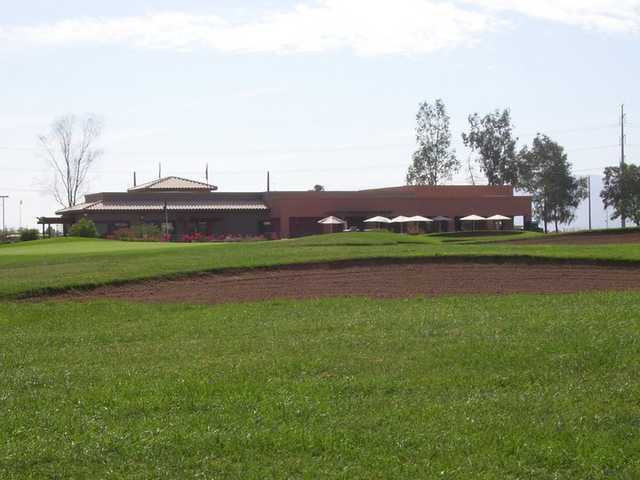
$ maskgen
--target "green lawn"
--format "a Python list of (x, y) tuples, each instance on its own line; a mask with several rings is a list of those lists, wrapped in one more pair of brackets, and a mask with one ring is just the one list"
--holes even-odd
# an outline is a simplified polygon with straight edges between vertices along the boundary
[(455, 255), (527, 256), (640, 262), (640, 245), (517, 245), (507, 240), (524, 237), (410, 236), (374, 232), (326, 235), (293, 240), (232, 244), (167, 244), (78, 239), (59, 239), (0, 246), (0, 345), (0, 478), (304, 478), (607, 479), (640, 478), (640, 381), (637, 366), (640, 362), (640, 292), (545, 296), (457, 297), (387, 301), (353, 298), (207, 306), (115, 302), (13, 303), (12, 296), (50, 288), (63, 288), (232, 267), (246, 267), (355, 258)]
[(460, 256), (494, 255), (507, 256), (530, 256), (550, 258), (570, 258), (640, 262), (640, 244), (595, 245), (517, 245), (505, 240), (514, 239), (513, 235), (484, 237), (410, 236), (377, 232), (314, 236), (295, 240), (227, 244), (179, 244), (126, 242), (91, 239), (55, 239), (0, 246), (0, 299), (47, 289), (94, 285), (111, 282), (233, 267), (254, 267), (290, 263), (337, 260), (355, 258), (433, 256), (451, 255)]
[[(389, 478), (510, 479), (640, 479), (640, 312), (640, 293), (606, 293), (585, 295), (476, 297), (400, 300), (347, 299), (212, 306), (130, 304), (113, 302), (38, 304), (0, 303), (0, 479), (57, 478), (236, 478), (240, 479), (297, 478), (385, 479)], [(196, 247), (180, 251), (213, 253), (214, 247)]]

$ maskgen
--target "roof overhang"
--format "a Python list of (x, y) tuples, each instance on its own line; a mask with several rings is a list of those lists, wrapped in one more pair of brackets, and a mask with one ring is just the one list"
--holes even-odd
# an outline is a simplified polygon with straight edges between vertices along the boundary
[(167, 200), (159, 199), (143, 199), (101, 200), (58, 211), (57, 214), (74, 213), (129, 212), (159, 212), (168, 211), (172, 212), (189, 211), (209, 212), (232, 211), (255, 211), (265, 212), (270, 209), (261, 201), (252, 199), (195, 199), (191, 200), (171, 199)]
[(60, 224), (64, 224), (69, 222), (62, 217), (48, 217), (44, 216), (42, 217), (37, 217), (37, 224), (45, 225)]

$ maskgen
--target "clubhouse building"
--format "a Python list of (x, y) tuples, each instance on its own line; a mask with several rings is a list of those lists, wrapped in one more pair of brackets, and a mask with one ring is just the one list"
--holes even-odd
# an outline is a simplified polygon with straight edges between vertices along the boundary
[[(512, 186), (405, 186), (354, 191), (277, 191), (255, 192), (219, 192), (214, 185), (178, 177), (170, 176), (132, 187), (125, 192), (105, 192), (86, 195), (83, 203), (55, 212), (60, 217), (41, 217), (39, 221), (43, 226), (47, 224), (63, 224), (65, 229), (83, 217), (93, 220), (101, 235), (108, 235), (115, 230), (143, 223), (165, 225), (174, 236), (198, 233), (212, 235), (265, 236), (271, 238), (299, 237), (325, 231), (318, 220), (331, 215), (346, 220), (350, 227), (366, 228), (365, 219), (378, 215), (387, 217), (419, 215), (442, 220), (427, 224), (429, 230), (453, 231), (471, 228), (460, 218), (473, 214), (484, 216), (501, 215), (511, 218), (520, 217), (525, 224), (531, 220), (531, 198), (527, 196), (515, 196)], [(503, 222), (501, 229), (513, 229), (512, 220)], [(491, 228), (484, 224), (473, 228)]]

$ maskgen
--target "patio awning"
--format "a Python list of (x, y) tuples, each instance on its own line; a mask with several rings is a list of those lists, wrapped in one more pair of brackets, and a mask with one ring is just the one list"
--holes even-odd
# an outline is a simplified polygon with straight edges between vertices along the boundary
[(511, 220), (511, 217), (504, 216), (499, 214), (497, 214), (486, 218), (488, 220), (500, 221)]

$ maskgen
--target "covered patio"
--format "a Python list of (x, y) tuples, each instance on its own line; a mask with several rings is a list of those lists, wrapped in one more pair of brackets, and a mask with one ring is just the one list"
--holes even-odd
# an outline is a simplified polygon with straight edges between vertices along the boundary
[(41, 217), (37, 217), (37, 224), (41, 226), (42, 230), (41, 234), (44, 239), (46, 235), (47, 236), (51, 237), (52, 229), (52, 225), (63, 225), (63, 232), (65, 235), (69, 225), (71, 224), (62, 217), (58, 216), (52, 217), (43, 216)]

